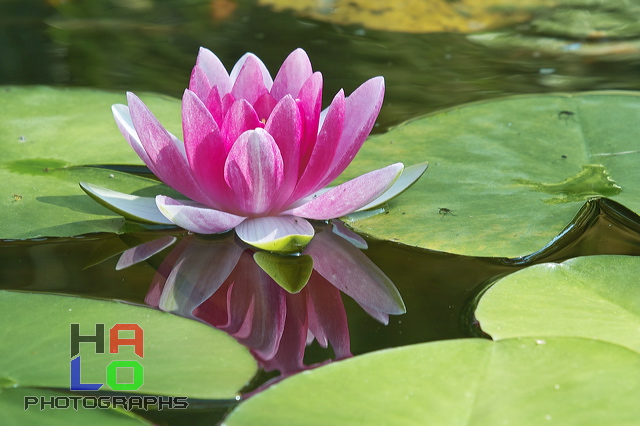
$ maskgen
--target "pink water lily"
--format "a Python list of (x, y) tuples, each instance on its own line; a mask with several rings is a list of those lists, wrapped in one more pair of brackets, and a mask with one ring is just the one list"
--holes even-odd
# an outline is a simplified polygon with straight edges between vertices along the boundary
[(117, 125), (131, 146), (154, 174), (166, 184), (191, 200), (180, 200), (160, 195), (155, 198), (155, 207), (150, 199), (125, 195), (87, 184), (81, 184), (87, 193), (112, 209), (135, 218), (160, 223), (172, 223), (193, 232), (205, 234), (220, 233), (235, 228), (238, 236), (248, 244), (273, 251), (300, 251), (314, 235), (313, 226), (305, 219), (324, 220), (340, 217), (385, 201), (410, 186), (426, 170), (426, 164), (418, 165), (407, 178), (394, 185), (403, 172), (404, 164), (398, 163), (370, 172), (330, 189), (325, 188), (349, 165), (371, 131), (381, 107), (384, 93), (383, 77), (369, 79), (346, 98), (341, 89), (325, 111), (321, 111), (323, 75), (313, 71), (307, 54), (301, 49), (292, 51), (273, 80), (264, 64), (252, 53), (245, 54), (228, 73), (218, 58), (209, 50), (201, 48), (187, 89), (182, 97), (182, 119), (184, 143), (166, 130), (136, 95), (127, 93), (128, 105), (114, 105), (112, 109)]

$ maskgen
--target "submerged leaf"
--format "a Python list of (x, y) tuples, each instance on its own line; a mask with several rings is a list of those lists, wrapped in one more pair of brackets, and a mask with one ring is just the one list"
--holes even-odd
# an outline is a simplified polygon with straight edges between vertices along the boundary
[(313, 260), (311, 256), (307, 255), (294, 256), (288, 255), (281, 255), (273, 253), (263, 252), (256, 252), (253, 256), (255, 261), (273, 280), (290, 293), (297, 293), (301, 291), (307, 283), (313, 270)]

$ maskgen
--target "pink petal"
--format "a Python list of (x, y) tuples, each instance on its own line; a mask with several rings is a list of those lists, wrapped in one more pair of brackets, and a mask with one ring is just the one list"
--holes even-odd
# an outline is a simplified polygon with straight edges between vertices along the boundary
[(226, 113), (221, 131), (225, 143), (226, 151), (229, 152), (232, 146), (240, 136), (240, 135), (249, 130), (253, 130), (257, 128), (263, 128), (264, 124), (261, 122), (252, 105), (242, 98), (233, 103)]
[(253, 106), (260, 120), (266, 122), (273, 110), (277, 104), (277, 101), (268, 93), (266, 93), (260, 97)]
[(311, 63), (304, 49), (298, 48), (291, 53), (284, 61), (274, 80), (270, 93), (278, 101), (288, 94), (295, 98), (297, 98), (301, 88), (306, 81), (313, 73)]
[(302, 121), (298, 105), (290, 95), (286, 95), (277, 104), (265, 126), (265, 131), (272, 136), (279, 149), (283, 162), (283, 183), (274, 206), (287, 206), (286, 202), (296, 185), (298, 178), (298, 168), (300, 144), (302, 133)]
[(177, 225), (192, 232), (203, 234), (212, 234), (225, 232), (239, 225), (246, 218), (215, 210), (196, 203), (188, 203), (179, 201), (159, 194), (156, 198), (156, 204), (163, 215)]
[[(200, 86), (204, 85), (201, 79), (205, 77), (209, 86), (209, 87), (218, 86), (218, 92), (223, 95), (230, 92), (231, 88), (231, 80), (224, 66), (217, 56), (207, 49), (201, 47), (199, 51), (194, 70), (190, 83), (189, 89), (199, 94), (191, 85)], [(196, 74), (195, 70), (197, 68), (203, 72)], [(207, 98), (201, 98), (203, 101)]]
[(307, 221), (301, 218), (297, 218), (292, 216), (273, 216), (271, 217), (260, 217), (247, 219), (236, 228), (236, 233), (240, 239), (253, 246), (261, 246), (277, 240), (297, 235), (312, 238), (315, 232), (313, 226)]
[(152, 162), (145, 150), (134, 128), (130, 113), (129, 107), (121, 104), (114, 104), (112, 107), (112, 112), (117, 125), (122, 134), (137, 154), (149, 168), (152, 168)]
[(231, 78), (235, 77), (231, 92), (236, 99), (246, 99), (249, 103), (254, 104), (260, 96), (269, 92), (271, 85), (271, 78), (264, 64), (254, 55), (247, 56), (237, 75), (234, 74), (237, 68), (238, 64), (234, 67)]
[(127, 93), (131, 120), (138, 138), (147, 156), (147, 160), (141, 157), (154, 174), (167, 185), (190, 198), (200, 202), (206, 202), (207, 198), (200, 190), (193, 178), (188, 164), (183, 144), (174, 136), (165, 130), (159, 122), (142, 101), (131, 92)]
[(225, 183), (223, 171), (226, 158), (226, 151), (222, 136), (215, 121), (203, 103), (193, 92), (186, 90), (183, 97), (182, 106), (182, 118), (186, 155), (193, 174), (202, 190), (212, 200), (206, 204), (218, 210), (224, 210), (232, 193)]
[(334, 157), (331, 162), (332, 167), (322, 181), (321, 186), (327, 185), (343, 172), (353, 159), (359, 150), (372, 129), (381, 107), (384, 95), (384, 79), (380, 77), (375, 77), (362, 84), (345, 101), (345, 119), (342, 134)]
[(336, 95), (328, 108), (324, 123), (319, 133), (308, 163), (305, 168), (300, 178), (294, 193), (291, 199), (298, 199), (318, 190), (323, 182), (323, 178), (332, 166), (330, 159), (334, 158), (335, 154), (342, 132), (345, 113), (345, 100), (343, 91), (341, 89)]
[(189, 84), (188, 89), (195, 93), (205, 103), (213, 86), (211, 84), (204, 70), (196, 65), (193, 69), (191, 75)]
[(203, 101), (214, 119), (218, 125), (219, 128), (222, 125), (225, 114), (219, 92), (217, 87), (214, 86), (210, 91), (207, 98)]
[(398, 163), (370, 172), (337, 186), (308, 202), (285, 213), (316, 220), (326, 220), (343, 216), (357, 210), (372, 201), (386, 191), (402, 173), (403, 167), (402, 163)]
[(307, 164), (314, 148), (318, 134), (318, 129), (322, 104), (322, 94), (323, 82), (321, 73), (317, 72), (308, 78), (301, 88), (298, 96), (299, 108), (303, 115), (304, 126), (303, 131), (304, 131), (300, 150), (300, 170), (299, 175), (301, 175)]
[(224, 120), (224, 118), (236, 100), (234, 96), (230, 93), (228, 93), (223, 96), (221, 100), (222, 112), (222, 116)]
[(283, 161), (277, 145), (272, 136), (263, 129), (258, 128), (254, 130), (243, 133), (231, 148), (224, 169), (224, 179), (235, 195), (236, 207), (247, 216), (264, 213), (270, 210), (282, 185), (283, 180)]
[(340, 290), (354, 299), (360, 305), (369, 307), (381, 312), (392, 314), (401, 314), (406, 311), (403, 301), (397, 289), (388, 277), (370, 260), (357, 248), (345, 240), (327, 231), (317, 233), (303, 253), (311, 255), (314, 261), (314, 270)]
[(270, 91), (273, 83), (270, 73), (267, 68), (261, 60), (257, 56), (252, 53), (245, 53), (236, 63), (230, 73), (229, 72), (232, 87), (237, 78), (246, 61), (250, 58), (255, 61), (258, 65), (263, 78), (263, 83), (265, 87)]

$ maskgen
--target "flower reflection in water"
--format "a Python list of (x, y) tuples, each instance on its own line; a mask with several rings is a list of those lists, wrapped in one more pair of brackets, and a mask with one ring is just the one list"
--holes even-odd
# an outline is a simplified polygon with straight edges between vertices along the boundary
[[(350, 295), (367, 313), (386, 325), (390, 314), (401, 314), (405, 312), (404, 304), (396, 288), (386, 275), (366, 257), (356, 245), (365, 248), (366, 244), (360, 237), (347, 230), (340, 222), (318, 226), (315, 237), (300, 256), (287, 256), (284, 262), (271, 262), (279, 265), (275, 270), (261, 267), (255, 259), (262, 255), (285, 257), (281, 255), (255, 251), (237, 240), (232, 233), (215, 237), (187, 235), (161, 264), (144, 302), (162, 310), (205, 322), (228, 333), (241, 343), (249, 348), (265, 371), (279, 370), (282, 375), (289, 375), (307, 368), (303, 361), (305, 349), (315, 339), (325, 349), (330, 343), (337, 360), (351, 356), (348, 323), (340, 292)], [(301, 277), (307, 284), (297, 293), (286, 291), (282, 280)], [(122, 257), (130, 259), (131, 251), (141, 249), (136, 247)]]

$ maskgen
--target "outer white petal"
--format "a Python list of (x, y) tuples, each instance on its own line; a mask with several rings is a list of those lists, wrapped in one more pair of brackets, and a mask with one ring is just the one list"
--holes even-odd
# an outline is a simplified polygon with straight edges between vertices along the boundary
[(235, 227), (244, 221), (247, 218), (219, 211), (191, 201), (178, 201), (166, 196), (158, 195), (155, 200), (159, 210), (163, 215), (173, 223), (183, 228), (196, 233), (205, 234), (212, 234), (225, 232)]
[(396, 197), (405, 191), (415, 183), (424, 173), (428, 167), (428, 162), (424, 162), (414, 165), (405, 168), (401, 175), (391, 187), (380, 196), (368, 204), (357, 210), (360, 211), (375, 208)]
[(239, 238), (248, 244), (258, 248), (270, 251), (289, 253), (299, 252), (303, 250), (313, 237), (315, 232), (313, 226), (306, 220), (298, 217), (290, 216), (272, 216), (268, 217), (249, 218), (236, 227), (236, 232)]
[(141, 197), (123, 193), (80, 181), (80, 187), (93, 199), (104, 206), (128, 219), (140, 222), (159, 224), (173, 225), (173, 222), (166, 218), (159, 210), (153, 197)]

